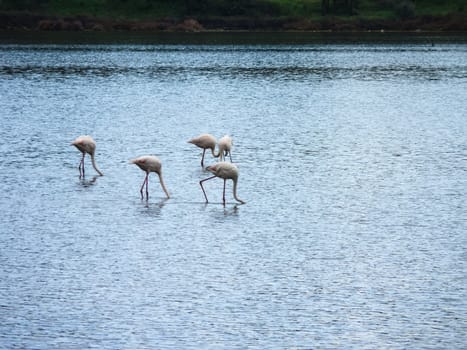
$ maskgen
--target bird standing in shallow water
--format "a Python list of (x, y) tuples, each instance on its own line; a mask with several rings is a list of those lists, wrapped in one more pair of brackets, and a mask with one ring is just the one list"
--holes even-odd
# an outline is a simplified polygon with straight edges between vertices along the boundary
[(218, 177), (224, 179), (223, 199), (223, 203), (225, 206), (225, 191), (226, 183), (227, 179), (231, 179), (233, 182), (233, 195), (236, 200), (244, 205), (245, 202), (237, 197), (236, 188), (237, 190), (238, 172), (238, 168), (234, 164), (226, 162), (220, 162), (213, 165), (207, 167), (206, 169), (215, 175), (200, 181), (200, 185), (201, 187), (207, 203), (208, 203), (208, 199), (205, 191), (203, 187), (203, 182)]
[(217, 141), (215, 137), (213, 135), (209, 134), (202, 134), (188, 141), (188, 143), (191, 143), (204, 150), (203, 151), (201, 162), (201, 166), (204, 166), (204, 161), (205, 153), (207, 149), (211, 149), (212, 155), (217, 158), (218, 156), (220, 156), (215, 154), (215, 149)]
[(161, 168), (161, 162), (158, 157), (154, 156), (146, 155), (148, 156), (142, 156), (135, 159), (130, 160), (130, 163), (135, 164), (141, 169), (146, 172), (146, 176), (141, 187), (140, 191), (142, 200), (144, 198), (143, 191), (144, 186), (146, 185), (146, 200), (148, 200), (148, 177), (150, 172), (155, 172), (159, 177), (161, 186), (167, 197), (167, 198), (171, 198), (165, 186), (162, 175)]
[(84, 164), (84, 160), (86, 153), (90, 154), (92, 165), (96, 171), (101, 177), (104, 174), (97, 168), (94, 155), (95, 155), (96, 144), (94, 140), (91, 136), (87, 135), (83, 135), (75, 139), (71, 144), (71, 145), (75, 146), (78, 150), (82, 152), (82, 158), (79, 165), (80, 178), (85, 176)]
[(232, 142), (232, 138), (230, 136), (226, 135), (219, 139), (218, 144), (219, 149), (218, 150), (219, 161), (223, 161), (228, 154), (231, 162), (232, 162), (231, 155)]

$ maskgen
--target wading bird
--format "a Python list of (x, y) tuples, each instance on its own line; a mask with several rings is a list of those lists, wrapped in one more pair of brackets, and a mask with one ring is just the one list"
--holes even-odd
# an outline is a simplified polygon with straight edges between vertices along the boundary
[(92, 165), (96, 171), (101, 177), (104, 174), (98, 169), (96, 165), (94, 156), (95, 154), (96, 144), (92, 137), (87, 135), (83, 135), (75, 139), (71, 144), (77, 148), (82, 154), (82, 158), (79, 165), (80, 178), (84, 177), (85, 173), (84, 164), (84, 160), (86, 153), (90, 154)]
[(203, 182), (212, 179), (216, 177), (222, 178), (224, 181), (223, 198), (223, 203), (225, 206), (225, 195), (226, 181), (230, 178), (233, 182), (233, 195), (236, 200), (244, 205), (245, 202), (237, 197), (236, 189), (237, 189), (238, 172), (238, 168), (234, 164), (226, 162), (221, 162), (208, 166), (206, 169), (215, 175), (200, 181), (200, 185), (201, 187), (207, 203), (208, 203), (208, 199), (205, 191), (203, 187)]
[(144, 198), (143, 193), (143, 189), (146, 184), (146, 200), (148, 200), (148, 177), (150, 172), (155, 172), (159, 177), (160, 183), (163, 190), (168, 198), (170, 198), (169, 194), (165, 186), (162, 175), (161, 170), (161, 162), (159, 158), (155, 156), (147, 155), (148, 156), (143, 156), (130, 160), (130, 163), (135, 164), (141, 169), (146, 172), (146, 175), (140, 190), (142, 200)]
[(219, 161), (223, 161), (228, 154), (229, 157), (231, 162), (232, 162), (231, 153), (232, 143), (232, 139), (230, 136), (226, 135), (219, 139), (218, 144), (219, 149), (218, 150)]
[(215, 137), (213, 135), (209, 134), (202, 134), (188, 141), (188, 143), (191, 143), (204, 150), (203, 151), (201, 162), (201, 166), (204, 166), (204, 161), (205, 153), (207, 149), (211, 149), (212, 155), (217, 158), (219, 156), (215, 154), (215, 149), (217, 141)]

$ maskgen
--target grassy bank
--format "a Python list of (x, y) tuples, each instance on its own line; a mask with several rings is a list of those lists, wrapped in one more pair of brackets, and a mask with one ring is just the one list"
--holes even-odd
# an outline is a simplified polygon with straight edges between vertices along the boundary
[(78, 30), (148, 29), (159, 30), (210, 30), (217, 29), (260, 30), (264, 29), (283, 30), (370, 30), (377, 29), (400, 30), (467, 30), (467, 5), (464, 0), (270, 0), (87, 0), (0, 0), (0, 29), (16, 29), (14, 28), (53, 30), (67, 29)]

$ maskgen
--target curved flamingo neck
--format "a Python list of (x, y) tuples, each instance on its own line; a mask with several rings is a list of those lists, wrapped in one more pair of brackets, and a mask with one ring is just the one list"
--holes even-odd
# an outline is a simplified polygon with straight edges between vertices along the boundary
[(233, 178), (232, 181), (233, 179), (233, 195), (235, 199), (239, 202), (243, 204), (247, 203), (246, 202), (238, 198), (237, 193), (237, 178)]
[(158, 174), (160, 181), (161, 186), (167, 197), (168, 198), (170, 198), (170, 196), (165, 186), (165, 184), (163, 180), (162, 174), (160, 172), (156, 173)]
[(218, 147), (218, 152), (217, 157), (219, 157), (219, 161), (223, 161), (224, 159), (224, 155), (225, 149), (220, 144)]
[(215, 158), (219, 157), (221, 151), (220, 148), (217, 154), (215, 152), (215, 145), (212, 149), (211, 147), (211, 151), (214, 158), (215, 156)]
[(96, 171), (100, 176), (103, 176), (103, 174), (97, 167), (95, 160), (94, 154), (92, 153), (90, 154), (91, 158), (92, 165)]

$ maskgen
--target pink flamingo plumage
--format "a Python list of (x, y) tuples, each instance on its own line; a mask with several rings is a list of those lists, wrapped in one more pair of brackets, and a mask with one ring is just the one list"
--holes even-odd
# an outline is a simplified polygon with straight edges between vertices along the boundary
[(78, 150), (82, 152), (82, 158), (79, 165), (80, 178), (84, 177), (85, 173), (84, 166), (84, 160), (86, 153), (90, 154), (92, 165), (96, 171), (101, 177), (103, 174), (97, 167), (95, 161), (95, 157), (96, 143), (92, 137), (88, 135), (82, 135), (75, 139), (71, 144), (71, 145), (75, 146)]
[(214, 174), (214, 175), (205, 179), (200, 181), (200, 185), (201, 187), (207, 203), (208, 203), (208, 199), (205, 191), (203, 187), (203, 182), (212, 179), (216, 177), (222, 178), (224, 181), (223, 198), (223, 203), (225, 206), (225, 193), (226, 181), (230, 178), (233, 182), (233, 195), (235, 199), (242, 204), (246, 203), (243, 200), (239, 199), (236, 192), (237, 188), (238, 174), (238, 168), (234, 164), (226, 162), (219, 162), (209, 166), (205, 169), (207, 170)]
[(230, 136), (226, 135), (219, 139), (218, 144), (218, 151), (219, 161), (223, 161), (228, 154), (231, 162), (232, 162), (231, 154), (232, 144), (232, 139)]
[(143, 189), (146, 185), (146, 199), (148, 199), (148, 178), (150, 172), (154, 172), (158, 175), (160, 182), (162, 188), (168, 198), (171, 198), (165, 186), (162, 175), (161, 168), (161, 162), (159, 158), (155, 156), (147, 155), (148, 156), (143, 156), (130, 160), (130, 163), (135, 164), (141, 169), (146, 172), (146, 175), (140, 190), (142, 200), (144, 198), (143, 193)]
[(215, 137), (213, 135), (209, 134), (202, 134), (188, 141), (188, 143), (191, 143), (204, 150), (203, 151), (201, 162), (201, 166), (204, 166), (204, 161), (205, 153), (207, 149), (211, 149), (212, 155), (217, 158), (219, 155), (215, 153), (215, 149), (217, 141)]

